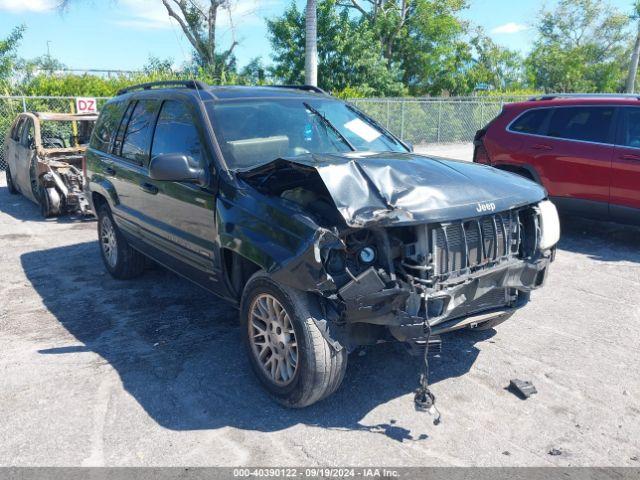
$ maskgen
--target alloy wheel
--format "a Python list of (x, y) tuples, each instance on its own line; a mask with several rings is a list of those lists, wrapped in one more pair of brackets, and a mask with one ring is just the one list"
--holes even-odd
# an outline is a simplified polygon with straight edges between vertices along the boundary
[(294, 377), (298, 367), (298, 349), (296, 335), (288, 313), (276, 298), (268, 294), (260, 294), (253, 301), (249, 310), (248, 332), (252, 352), (268, 378), (278, 385), (283, 386), (290, 384)]
[(111, 218), (106, 214), (102, 219), (100, 231), (100, 241), (102, 250), (105, 258), (108, 264), (111, 268), (115, 268), (117, 261), (117, 242), (116, 233)]

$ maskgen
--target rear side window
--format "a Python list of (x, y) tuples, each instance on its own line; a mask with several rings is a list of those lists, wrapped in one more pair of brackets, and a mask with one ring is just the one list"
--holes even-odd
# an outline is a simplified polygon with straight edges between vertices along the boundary
[(143, 165), (147, 163), (149, 156), (152, 132), (158, 109), (159, 102), (155, 100), (139, 100), (132, 113), (126, 129), (122, 146), (121, 156), (139, 165)]
[(551, 118), (547, 135), (551, 137), (594, 142), (603, 143), (608, 143), (613, 116), (614, 111), (614, 107), (569, 107), (565, 108), (555, 108)]
[(510, 130), (515, 132), (533, 134), (541, 134), (545, 121), (550, 113), (550, 109), (534, 109), (526, 112), (516, 119), (510, 127)]
[(621, 134), (618, 143), (619, 145), (636, 148), (640, 148), (640, 108), (629, 107), (631, 108), (621, 108), (622, 117), (621, 128)]
[(126, 105), (122, 102), (109, 103), (104, 106), (91, 138), (91, 147), (104, 152), (108, 152), (111, 142), (115, 136), (118, 127), (122, 118)]
[(194, 167), (203, 166), (202, 161), (203, 157), (200, 139), (191, 114), (186, 104), (176, 101), (165, 101), (162, 106), (159, 116), (153, 140), (152, 153), (152, 157), (163, 154), (183, 154), (189, 156)]

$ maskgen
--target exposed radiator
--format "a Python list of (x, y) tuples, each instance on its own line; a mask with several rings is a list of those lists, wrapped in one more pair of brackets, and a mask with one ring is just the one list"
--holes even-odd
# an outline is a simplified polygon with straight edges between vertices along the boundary
[(517, 209), (476, 218), (469, 220), (445, 223), (431, 227), (432, 257), (433, 271), (436, 276), (446, 276), (478, 267), (518, 254), (521, 238), (521, 227)]

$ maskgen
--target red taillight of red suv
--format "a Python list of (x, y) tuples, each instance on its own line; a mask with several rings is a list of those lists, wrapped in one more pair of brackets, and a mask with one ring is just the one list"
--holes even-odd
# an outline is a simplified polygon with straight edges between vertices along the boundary
[(476, 145), (474, 149), (473, 161), (476, 163), (490, 165), (491, 163), (488, 153), (481, 142), (480, 145)]
[(474, 145), (473, 162), (483, 164), (490, 165), (491, 161), (488, 153), (485, 147), (483, 142), (483, 138), (486, 133), (486, 128), (477, 131), (473, 141)]

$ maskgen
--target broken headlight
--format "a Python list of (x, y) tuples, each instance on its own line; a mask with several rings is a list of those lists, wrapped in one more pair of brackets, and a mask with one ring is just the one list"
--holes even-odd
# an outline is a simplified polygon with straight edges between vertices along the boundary
[(541, 231), (539, 246), (541, 250), (546, 250), (554, 246), (560, 240), (560, 223), (557, 210), (554, 204), (548, 200), (544, 200), (538, 205)]

